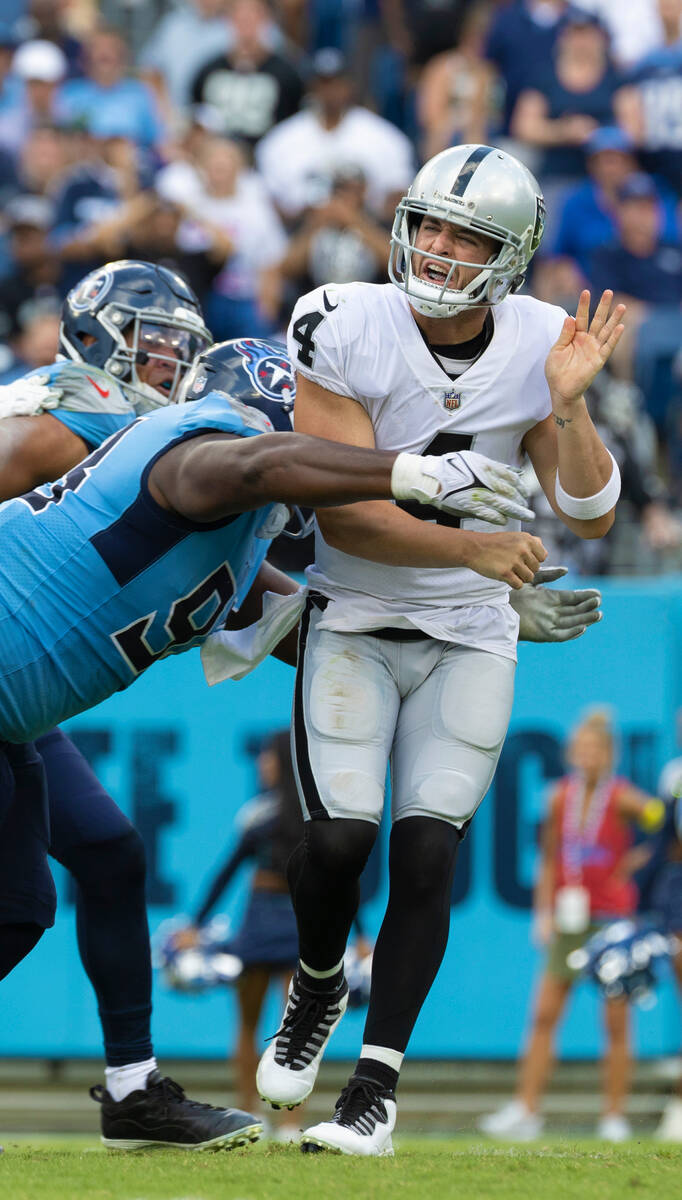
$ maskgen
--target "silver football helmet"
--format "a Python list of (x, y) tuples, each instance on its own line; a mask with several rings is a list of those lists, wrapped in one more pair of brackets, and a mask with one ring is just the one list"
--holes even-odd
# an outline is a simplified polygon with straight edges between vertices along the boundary
[[(542, 238), (544, 228), (545, 208), (541, 190), (533, 175), (522, 163), (502, 150), (484, 145), (463, 145), (446, 149), (428, 161), (417, 174), (406, 195), (398, 205), (392, 230), (389, 269), (390, 280), (408, 295), (411, 305), (423, 315), (439, 318), (453, 316), (467, 308), (497, 304), (522, 284), (526, 269)], [(473, 267), (482, 265), (428, 253), (428, 259), (442, 264), (442, 278), (424, 279), (416, 274), (413, 266), (414, 242), (425, 214), (494, 238), (499, 247), (471, 281), (460, 289), (450, 286), (457, 267)]]

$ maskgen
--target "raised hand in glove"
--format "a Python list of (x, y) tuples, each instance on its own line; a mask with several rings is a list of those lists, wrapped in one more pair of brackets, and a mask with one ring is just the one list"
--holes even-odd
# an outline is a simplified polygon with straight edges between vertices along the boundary
[(509, 517), (527, 521), (534, 519), (534, 513), (526, 505), (526, 497), (521, 485), (519, 471), (472, 451), (461, 451), (434, 456), (399, 455), (393, 467), (392, 488), (394, 496), (399, 499), (416, 501), (450, 513), (454, 516), (476, 518), (497, 525), (505, 525)]
[(582, 589), (572, 590), (546, 589), (542, 585), (553, 582), (567, 574), (567, 567), (541, 567), (536, 573), (533, 580), (510, 593), (509, 602), (520, 617), (519, 640), (534, 642), (564, 642), (581, 636), (589, 626), (599, 622), (603, 616), (600, 610), (601, 594), (597, 589)]

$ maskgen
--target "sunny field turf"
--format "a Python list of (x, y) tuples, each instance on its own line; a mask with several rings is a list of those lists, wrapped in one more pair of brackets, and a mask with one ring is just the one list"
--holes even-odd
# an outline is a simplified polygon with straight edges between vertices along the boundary
[(532, 1146), (498, 1146), (455, 1140), (402, 1140), (393, 1159), (365, 1161), (332, 1156), (302, 1155), (295, 1146), (266, 1145), (209, 1155), (159, 1151), (118, 1154), (101, 1150), (94, 1141), (71, 1139), (58, 1142), (20, 1141), (8, 1135), (0, 1162), (0, 1196), (5, 1200), (163, 1200), (344, 1200), (348, 1197), (366, 1200), (446, 1200), (452, 1196), (466, 1200), (546, 1200), (675, 1200), (682, 1195), (682, 1147), (664, 1147), (649, 1141), (634, 1142), (626, 1147), (613, 1147), (597, 1142), (543, 1141)]

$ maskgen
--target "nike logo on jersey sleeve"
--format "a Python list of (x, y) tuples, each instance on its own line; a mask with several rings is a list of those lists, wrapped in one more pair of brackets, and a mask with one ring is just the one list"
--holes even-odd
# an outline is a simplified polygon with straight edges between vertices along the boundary
[(327, 312), (331, 312), (338, 308), (338, 302), (335, 304), (331, 304), (328, 299), (326, 291), (323, 291), (323, 299), (324, 307)]
[(108, 398), (110, 393), (109, 388), (105, 389), (99, 386), (97, 382), (90, 376), (85, 376), (88, 380), (93, 386), (102, 398)]

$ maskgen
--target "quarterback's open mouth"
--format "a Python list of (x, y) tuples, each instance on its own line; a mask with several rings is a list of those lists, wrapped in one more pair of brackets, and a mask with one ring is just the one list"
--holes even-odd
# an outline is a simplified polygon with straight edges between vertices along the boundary
[(442, 286), (448, 277), (449, 271), (445, 266), (431, 262), (427, 262), (421, 269), (419, 274), (421, 278), (429, 282)]

